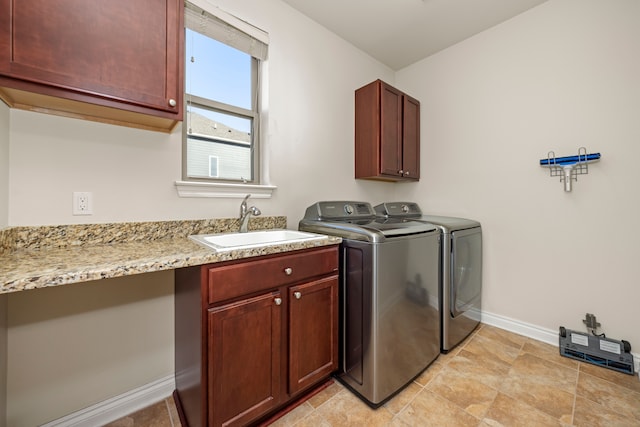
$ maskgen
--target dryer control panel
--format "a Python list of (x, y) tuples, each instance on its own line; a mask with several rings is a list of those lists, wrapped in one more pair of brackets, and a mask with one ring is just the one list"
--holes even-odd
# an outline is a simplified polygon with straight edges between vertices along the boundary
[(376, 214), (387, 217), (397, 217), (414, 218), (422, 216), (422, 212), (418, 204), (413, 202), (388, 202), (377, 205), (375, 208)]

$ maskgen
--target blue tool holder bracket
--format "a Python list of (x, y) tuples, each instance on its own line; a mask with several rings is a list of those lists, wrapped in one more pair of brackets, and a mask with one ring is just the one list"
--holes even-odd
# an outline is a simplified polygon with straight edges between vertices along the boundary
[(549, 151), (546, 159), (540, 159), (540, 166), (549, 168), (551, 177), (559, 176), (561, 182), (564, 182), (564, 188), (566, 192), (572, 191), (572, 181), (577, 181), (577, 175), (588, 174), (588, 164), (600, 160), (601, 153), (595, 153), (587, 154), (586, 147), (580, 147), (578, 151), (578, 155), (562, 157), (556, 157), (554, 151)]

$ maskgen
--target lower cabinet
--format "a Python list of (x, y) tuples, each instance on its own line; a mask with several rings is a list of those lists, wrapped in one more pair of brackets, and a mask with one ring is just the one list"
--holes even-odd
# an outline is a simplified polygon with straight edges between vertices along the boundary
[(282, 402), (280, 365), (282, 355), (281, 346), (282, 307), (273, 302), (282, 299), (279, 292), (274, 292), (209, 310), (208, 385), (210, 411), (209, 412), (209, 426), (232, 425), (244, 425), (278, 406)]
[[(317, 249), (289, 252), (283, 255), (249, 258), (239, 262), (222, 263), (176, 270), (176, 400), (183, 422), (189, 426), (234, 426), (247, 425), (269, 416), (320, 384), (337, 369), (338, 345), (338, 254), (336, 245)], [(213, 291), (218, 284), (226, 291)], [(229, 283), (234, 284), (235, 289), (228, 288)]]
[(337, 369), (338, 344), (338, 276), (328, 278), (296, 286), (289, 287), (289, 318), (288, 322), (289, 330), (289, 393), (296, 393), (307, 388), (321, 380)]

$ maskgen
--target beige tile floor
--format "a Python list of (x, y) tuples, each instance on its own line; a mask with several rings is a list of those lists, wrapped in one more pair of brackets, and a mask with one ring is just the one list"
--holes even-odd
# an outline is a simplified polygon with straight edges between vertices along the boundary
[[(400, 426), (475, 426), (479, 427), (502, 426), (621, 426), (625, 427), (640, 426), (640, 382), (637, 376), (632, 376), (562, 357), (556, 347), (486, 325), (481, 325), (468, 339), (447, 355), (442, 355), (420, 376), (399, 394), (377, 410), (372, 410), (341, 385), (336, 382), (272, 424), (277, 427)], [(133, 426), (180, 426), (172, 397), (115, 422), (108, 427)]]

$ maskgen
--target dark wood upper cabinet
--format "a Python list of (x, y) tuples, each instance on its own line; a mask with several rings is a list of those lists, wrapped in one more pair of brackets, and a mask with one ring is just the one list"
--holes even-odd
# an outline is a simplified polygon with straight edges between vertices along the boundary
[(180, 0), (58, 0), (54, 2), (39, 0), (0, 0), (0, 96), (10, 107), (19, 108), (155, 130), (169, 131), (183, 118), (183, 17), (184, 3)]
[(380, 80), (377, 80), (355, 91), (355, 178), (389, 181), (418, 181), (420, 176), (419, 158), (420, 154), (420, 105), (419, 101)]

